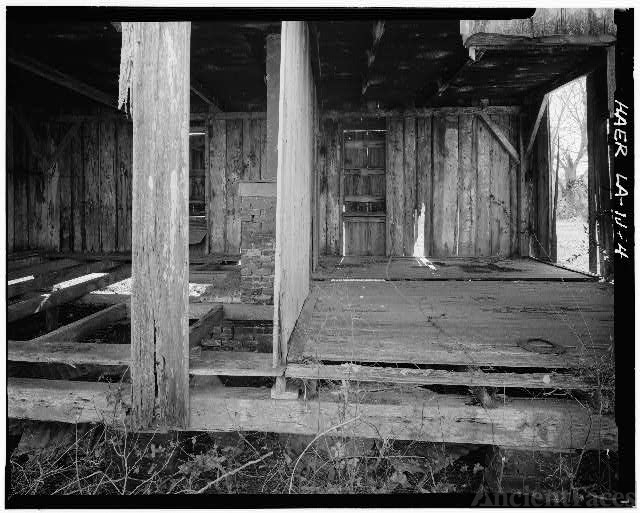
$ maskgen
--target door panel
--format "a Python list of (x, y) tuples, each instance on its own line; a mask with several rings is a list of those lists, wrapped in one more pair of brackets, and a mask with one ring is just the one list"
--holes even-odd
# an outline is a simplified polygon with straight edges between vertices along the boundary
[(386, 131), (344, 130), (343, 193), (343, 234), (345, 255), (385, 255), (386, 220), (385, 137)]

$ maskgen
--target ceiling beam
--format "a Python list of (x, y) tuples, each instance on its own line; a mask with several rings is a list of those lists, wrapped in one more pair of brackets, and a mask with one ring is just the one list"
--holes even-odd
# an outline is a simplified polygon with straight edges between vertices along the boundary
[(385, 22), (382, 20), (377, 20), (372, 27), (372, 44), (370, 49), (366, 50), (367, 65), (361, 90), (361, 95), (365, 95), (370, 85), (374, 85), (381, 82), (377, 79), (372, 79), (371, 74), (379, 44), (384, 34), (385, 28)]
[(79, 80), (36, 60), (26, 56), (20, 55), (7, 50), (7, 62), (48, 80), (58, 85), (74, 91), (95, 101), (116, 109), (116, 100), (115, 96), (110, 95)]
[(201, 85), (193, 80), (191, 80), (190, 87), (191, 92), (194, 94), (207, 104), (211, 108), (213, 112), (221, 112), (221, 108), (219, 107), (218, 103), (207, 94), (205, 92)]

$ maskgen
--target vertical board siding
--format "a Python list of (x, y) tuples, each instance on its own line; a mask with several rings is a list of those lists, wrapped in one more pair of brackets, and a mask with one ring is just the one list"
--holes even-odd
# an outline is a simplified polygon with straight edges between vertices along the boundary
[(432, 188), (433, 184), (432, 147), (432, 116), (417, 119), (417, 126), (418, 132), (416, 145), (417, 147), (417, 202), (424, 220), (422, 228), (418, 225), (418, 230), (421, 231), (423, 242), (423, 255), (430, 255), (432, 251), (432, 211), (433, 195)]
[(105, 252), (115, 251), (117, 243), (116, 238), (117, 234), (116, 227), (116, 199), (115, 166), (115, 123), (111, 120), (101, 120), (100, 125), (100, 187), (99, 191), (101, 216), (100, 217), (100, 228), (101, 250)]
[(403, 233), (403, 254), (406, 256), (413, 256), (414, 252), (414, 246), (417, 234), (416, 200), (417, 179), (416, 174), (416, 121), (415, 117), (406, 117), (404, 121), (404, 211), (405, 215)]
[(14, 179), (13, 179), (15, 172), (13, 154), (13, 120), (12, 116), (6, 116), (6, 164), (7, 168), (5, 173), (6, 181), (5, 185), (7, 193), (7, 204), (6, 208), (7, 214), (6, 221), (7, 239), (7, 253), (14, 252)]
[(240, 200), (238, 192), (239, 187), (238, 182), (244, 178), (242, 151), (243, 131), (243, 124), (242, 120), (229, 120), (227, 123), (226, 158), (226, 246), (225, 250), (226, 254), (235, 255), (240, 253)]
[(81, 252), (84, 250), (83, 244), (85, 231), (84, 222), (84, 210), (85, 206), (84, 187), (84, 176), (82, 164), (82, 127), (80, 126), (75, 132), (73, 138), (70, 143), (69, 151), (71, 155), (70, 167), (71, 189), (71, 230), (72, 240), (70, 245), (72, 251)]
[(328, 254), (337, 255), (341, 254), (340, 241), (341, 220), (340, 211), (341, 200), (340, 193), (340, 180), (341, 170), (340, 151), (339, 147), (342, 142), (342, 137), (341, 130), (337, 122), (328, 119), (327, 134), (328, 132), (327, 143), (326, 168), (327, 188), (326, 209), (327, 227), (326, 242)]
[(209, 180), (208, 203), (210, 252), (216, 254), (224, 254), (226, 245), (226, 131), (226, 120), (212, 120), (212, 136), (209, 145), (210, 156), (209, 161)]
[(31, 250), (91, 252), (110, 251), (128, 251), (131, 247), (131, 183), (130, 179), (132, 136), (131, 124), (127, 120), (115, 121), (112, 112), (103, 116), (98, 112), (71, 122), (51, 118), (27, 120), (34, 134), (37, 148), (32, 148), (23, 128), (8, 122), (13, 132), (7, 136), (8, 173), (7, 180), (10, 204), (11, 240), (8, 251)]
[[(386, 253), (393, 256), (479, 256), (511, 256), (519, 253), (521, 237), (517, 226), (519, 203), (518, 191), (521, 165), (513, 159), (483, 120), (474, 114), (435, 113), (425, 116), (390, 117), (386, 119)], [(334, 157), (335, 141), (339, 133), (338, 120), (322, 119), (318, 142), (319, 150), (315, 164), (319, 179), (318, 203), (321, 214), (319, 232), (321, 254), (341, 254), (334, 242), (340, 223), (339, 212), (335, 213), (340, 184)], [(515, 147), (519, 147), (520, 122), (517, 114), (491, 114), (490, 119)], [(367, 194), (349, 175), (343, 179), (347, 189)], [(376, 226), (363, 231), (361, 237), (375, 237)], [(537, 184), (536, 198), (549, 181), (544, 185)], [(347, 237), (356, 236), (347, 226)], [(365, 242), (348, 240), (352, 245)], [(540, 221), (536, 217), (534, 227)]]
[(386, 248), (386, 254), (402, 256), (404, 252), (404, 233), (405, 215), (404, 192), (404, 124), (403, 119), (387, 119), (387, 161), (385, 179), (386, 177), (386, 229), (387, 233)]
[(214, 119), (210, 121), (210, 137), (207, 141), (209, 155), (207, 160), (208, 176), (205, 200), (207, 205), (209, 248), (209, 252), (213, 254), (239, 255), (241, 242), (241, 224), (239, 186), (239, 181), (264, 181), (267, 163), (266, 148), (266, 120), (246, 118), (240, 119)]
[(474, 132), (476, 120), (474, 115), (461, 115), (459, 121), (459, 151), (460, 155), (459, 162), (459, 184), (458, 193), (459, 215), (458, 242), (458, 256), (473, 256), (475, 252), (476, 228), (476, 199), (477, 177), (477, 161)]
[(83, 161), (85, 181), (85, 242), (84, 249), (89, 252), (100, 252), (100, 172), (99, 157), (100, 153), (99, 148), (99, 122), (92, 120), (85, 123), (82, 128), (83, 140)]

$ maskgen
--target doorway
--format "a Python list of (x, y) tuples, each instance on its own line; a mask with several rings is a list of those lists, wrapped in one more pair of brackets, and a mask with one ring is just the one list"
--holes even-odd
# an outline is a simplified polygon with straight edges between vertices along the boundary
[(345, 130), (343, 133), (344, 153), (342, 169), (342, 256), (369, 256), (386, 255), (386, 155), (385, 150), (386, 130)]

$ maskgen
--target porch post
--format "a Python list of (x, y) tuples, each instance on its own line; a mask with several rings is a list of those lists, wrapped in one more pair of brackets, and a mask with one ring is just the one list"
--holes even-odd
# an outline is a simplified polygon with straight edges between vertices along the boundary
[(280, 83), (281, 35), (275, 34), (269, 34), (266, 38), (266, 63), (267, 85), (267, 119), (266, 123), (267, 133), (267, 146), (266, 155), (267, 163), (266, 168), (262, 172), (262, 180), (271, 180), (275, 181), (277, 176), (278, 154), (279, 101)]
[(142, 428), (153, 425), (187, 427), (189, 416), (188, 341), (188, 154), (190, 67), (190, 22), (157, 23), (123, 23), (123, 60), (127, 44), (131, 61), (131, 111), (133, 119), (132, 290), (131, 307), (131, 339), (132, 419), (135, 427)]

